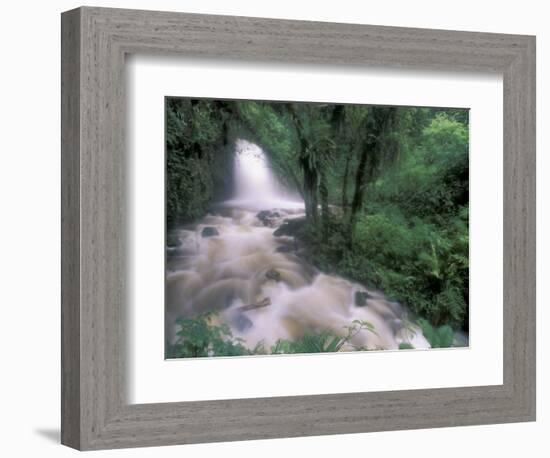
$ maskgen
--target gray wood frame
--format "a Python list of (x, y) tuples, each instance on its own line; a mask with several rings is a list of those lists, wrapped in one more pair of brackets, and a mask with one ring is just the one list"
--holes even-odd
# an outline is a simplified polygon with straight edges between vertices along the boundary
[[(347, 433), (525, 421), (535, 420), (535, 37), (525, 36), (418, 29), (83, 7), (62, 14), (62, 443), (81, 450)], [(504, 385), (475, 387), (155, 404), (128, 405), (125, 395), (125, 309), (126, 305), (125, 186), (125, 54), (147, 53), (299, 63), (388, 66), (455, 71), (462, 70), (503, 73), (504, 82)]]

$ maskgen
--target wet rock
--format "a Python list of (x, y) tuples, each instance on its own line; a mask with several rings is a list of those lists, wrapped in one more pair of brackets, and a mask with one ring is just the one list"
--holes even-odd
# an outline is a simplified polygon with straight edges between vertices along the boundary
[(271, 299), (268, 297), (263, 298), (260, 302), (239, 307), (239, 309), (237, 310), (244, 311), (242, 312), (247, 311), (265, 307), (271, 305)]
[(355, 305), (361, 307), (366, 306), (367, 304), (367, 300), (372, 298), (370, 294), (368, 292), (364, 291), (356, 291), (355, 294)]
[(395, 301), (387, 301), (387, 303), (389, 307), (397, 317), (403, 316), (403, 309), (399, 302)]
[(271, 227), (276, 227), (278, 223), (278, 221), (281, 217), (281, 214), (276, 211), (264, 210), (259, 212), (256, 216), (262, 223), (264, 226)]
[(166, 246), (169, 248), (176, 248), (181, 246), (182, 242), (179, 238), (179, 237), (174, 234), (168, 234), (166, 238)]
[(281, 245), (276, 248), (276, 252), (283, 253), (289, 253), (293, 251), (293, 247), (290, 245)]
[(403, 321), (400, 319), (394, 319), (389, 322), (389, 324), (391, 329), (394, 334), (394, 336), (396, 335), (403, 329), (404, 325)]
[(469, 340), (467, 335), (461, 332), (455, 332), (452, 346), (455, 347), (468, 347), (469, 345)]
[(305, 217), (297, 217), (299, 218), (286, 219), (283, 223), (278, 229), (274, 231), (273, 235), (276, 237), (285, 236), (291, 236), (295, 237), (302, 230), (305, 225), (306, 221)]
[(214, 227), (208, 226), (202, 229), (201, 236), (204, 238), (212, 237), (214, 236), (218, 236), (219, 234), (218, 230)]
[(251, 320), (246, 316), (243, 314), (238, 314), (233, 318), (232, 323), (234, 326), (239, 332), (243, 332), (251, 328), (253, 324)]
[(281, 216), (279, 212), (278, 211), (268, 210), (261, 210), (256, 216), (261, 220), (267, 218), (278, 218)]
[(277, 282), (281, 280), (281, 275), (277, 270), (273, 269), (269, 269), (266, 273), (265, 275), (267, 279), (276, 281)]
[(256, 216), (259, 220), (263, 222), (264, 220), (270, 216), (272, 212), (268, 210), (263, 210), (256, 214)]
[(213, 211), (213, 215), (215, 216), (219, 216), (228, 218), (229, 217), (233, 217), (236, 210), (230, 207), (226, 207), (221, 205), (214, 205), (212, 209)]

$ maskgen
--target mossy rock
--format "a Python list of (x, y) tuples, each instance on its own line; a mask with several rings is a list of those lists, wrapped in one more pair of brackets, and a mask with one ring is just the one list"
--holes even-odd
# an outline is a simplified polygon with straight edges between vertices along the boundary
[(181, 246), (182, 244), (181, 239), (180, 241), (179, 237), (174, 234), (168, 234), (166, 238), (166, 246), (169, 248), (176, 248)]
[(264, 226), (271, 227), (275, 227), (277, 224), (278, 220), (281, 216), (280, 212), (268, 210), (261, 210), (256, 216), (262, 223)]
[(270, 280), (275, 280), (273, 281), (279, 282), (281, 279), (281, 273), (276, 270), (272, 268), (273, 269), (270, 269), (266, 272), (265, 277)]
[(219, 232), (218, 231), (215, 227), (207, 226), (202, 229), (201, 235), (204, 239), (205, 238), (216, 236), (219, 236)]
[(274, 231), (273, 235), (276, 237), (285, 236), (290, 236), (294, 237), (298, 235), (301, 230), (305, 227), (306, 221), (305, 217), (298, 217), (300, 218), (286, 219), (280, 227)]
[(289, 253), (293, 251), (293, 247), (290, 245), (281, 245), (276, 248), (276, 252), (281, 253)]
[(362, 307), (367, 305), (367, 300), (371, 298), (371, 296), (368, 292), (364, 291), (356, 291), (354, 297), (355, 301), (355, 305), (359, 307)]

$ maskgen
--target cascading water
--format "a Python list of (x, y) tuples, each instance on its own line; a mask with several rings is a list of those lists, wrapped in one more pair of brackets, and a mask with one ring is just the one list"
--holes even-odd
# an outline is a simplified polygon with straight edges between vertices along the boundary
[(234, 180), (235, 186), (233, 199), (224, 204), (238, 206), (256, 210), (261, 210), (280, 207), (297, 209), (305, 206), (296, 195), (286, 190), (284, 186), (277, 180), (273, 173), (270, 165), (263, 150), (255, 144), (239, 139), (236, 143), (234, 163)]
[[(303, 260), (293, 237), (273, 233), (286, 221), (304, 217), (304, 203), (286, 192), (272, 172), (264, 152), (256, 145), (241, 140), (236, 143), (235, 162), (235, 198), (215, 206), (212, 212), (194, 225), (176, 230), (170, 235), (179, 238), (179, 247), (168, 249), (166, 296), (166, 338), (172, 342), (176, 331), (175, 320), (179, 317), (190, 317), (213, 311), (218, 312), (216, 320), (228, 324), (235, 336), (241, 338), (250, 349), (262, 341), (267, 349), (279, 339), (296, 339), (308, 332), (328, 331), (344, 336), (349, 325), (355, 320), (365, 320), (373, 325), (375, 332), (363, 330), (351, 339), (351, 345), (372, 349), (397, 349), (400, 343), (410, 343), (416, 348), (430, 348), (418, 327), (408, 322), (405, 309), (397, 303), (390, 301), (382, 294), (337, 276), (324, 274)], [(358, 305), (357, 296), (363, 299)], [(256, 308), (258, 304), (269, 305)]]

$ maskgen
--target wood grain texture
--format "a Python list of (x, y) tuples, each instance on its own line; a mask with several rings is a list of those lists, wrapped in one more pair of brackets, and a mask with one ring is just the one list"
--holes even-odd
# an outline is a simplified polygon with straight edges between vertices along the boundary
[[(525, 421), (535, 419), (535, 38), (526, 36), (263, 19), (84, 7), (62, 15), (62, 175), (62, 271), (62, 379), (63, 443), (79, 450), (360, 432)], [(126, 192), (125, 101), (124, 58), (128, 53), (177, 55), (192, 57), (302, 64), (330, 64), (344, 66), (374, 66), (463, 71), (498, 72), (504, 74), (504, 384), (497, 386), (210, 401), (158, 404), (129, 405), (126, 400), (125, 338), (127, 302)]]
[(61, 335), (61, 408), (62, 412), (61, 435), (62, 443), (78, 448), (80, 444), (80, 334), (79, 330), (80, 322), (79, 239), (80, 218), (79, 207), (80, 185), (80, 166), (79, 162), (80, 138), (80, 11), (70, 11), (63, 16), (61, 35), (61, 91), (62, 95), (61, 106), (62, 127), (61, 136), (61, 210), (62, 214), (61, 229), (62, 282)]

